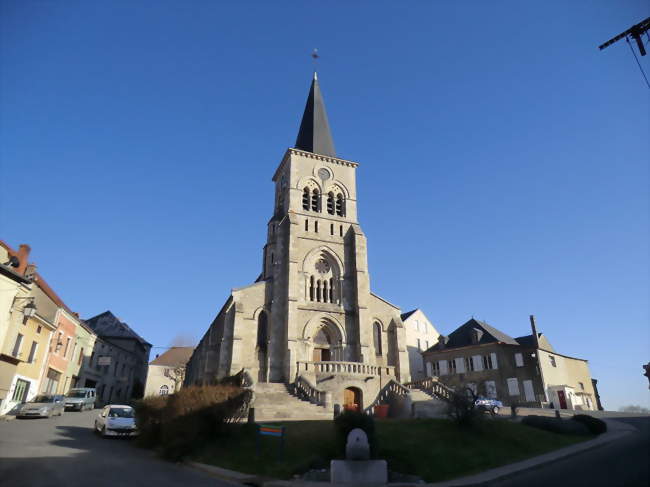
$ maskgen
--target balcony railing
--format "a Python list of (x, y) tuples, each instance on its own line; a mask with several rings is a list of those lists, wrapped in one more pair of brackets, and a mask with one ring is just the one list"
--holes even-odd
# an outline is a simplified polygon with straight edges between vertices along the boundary
[(297, 361), (297, 365), (298, 369), (296, 374), (307, 373), (325, 374), (324, 373), (353, 375), (374, 376), (395, 376), (395, 366), (380, 366), (367, 364), (356, 362), (329, 361), (313, 362)]

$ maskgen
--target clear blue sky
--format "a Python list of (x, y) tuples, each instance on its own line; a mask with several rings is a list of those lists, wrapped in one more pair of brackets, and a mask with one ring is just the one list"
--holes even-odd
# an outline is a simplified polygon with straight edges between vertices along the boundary
[[(0, 237), (12, 245), (29, 242), (40, 271), (71, 308), (88, 318), (109, 308), (156, 346), (168, 345), (179, 335), (200, 339), (232, 288), (250, 284), (259, 274), (267, 221), (272, 214), (273, 186), (270, 180), (286, 148), (294, 144), (311, 77), (311, 49), (321, 50), (319, 75), (339, 156), (358, 161), (359, 220), (368, 237), (372, 290), (406, 310), (420, 306), (445, 335), (474, 315), (514, 336), (529, 334), (528, 314), (535, 314), (540, 328), (560, 353), (587, 358), (608, 409), (631, 403), (650, 406), (648, 383), (640, 366), (650, 360), (649, 293), (648, 90), (625, 41), (599, 52), (597, 45), (650, 15), (645, 1), (467, 2), (335, 2), (81, 1), (45, 2), (1, 1)], [(640, 60), (650, 75), (650, 56)]]

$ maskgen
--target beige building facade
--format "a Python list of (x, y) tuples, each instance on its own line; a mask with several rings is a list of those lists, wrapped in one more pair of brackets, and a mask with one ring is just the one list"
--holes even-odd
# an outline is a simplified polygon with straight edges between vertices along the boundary
[(416, 309), (400, 315), (404, 324), (406, 335), (406, 342), (409, 359), (411, 380), (423, 380), (426, 376), (425, 365), (422, 353), (432, 346), (437, 343), (440, 334), (422, 310)]
[(172, 347), (149, 363), (144, 396), (155, 396), (172, 394), (176, 392), (182, 387), (185, 377), (186, 366), (188, 361), (193, 353), (194, 347)]

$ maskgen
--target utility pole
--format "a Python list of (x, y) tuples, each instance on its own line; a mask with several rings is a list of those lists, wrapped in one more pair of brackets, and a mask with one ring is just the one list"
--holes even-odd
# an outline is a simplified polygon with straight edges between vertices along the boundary
[(599, 46), (599, 49), (602, 50), (624, 38), (631, 37), (635, 40), (641, 56), (646, 56), (646, 51), (641, 36), (646, 33), (647, 33), (650, 28), (650, 16), (644, 20), (621, 33)]

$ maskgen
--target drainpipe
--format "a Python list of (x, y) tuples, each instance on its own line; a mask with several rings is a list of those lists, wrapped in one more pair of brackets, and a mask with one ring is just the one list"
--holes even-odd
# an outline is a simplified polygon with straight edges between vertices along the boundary
[(546, 385), (544, 379), (539, 350), (539, 341), (537, 332), (536, 323), (534, 315), (530, 315), (530, 320), (533, 337), (535, 349), (535, 353), (537, 365), (542, 385), (543, 392), (544, 396), (544, 402), (548, 402), (548, 399), (546, 389)]

